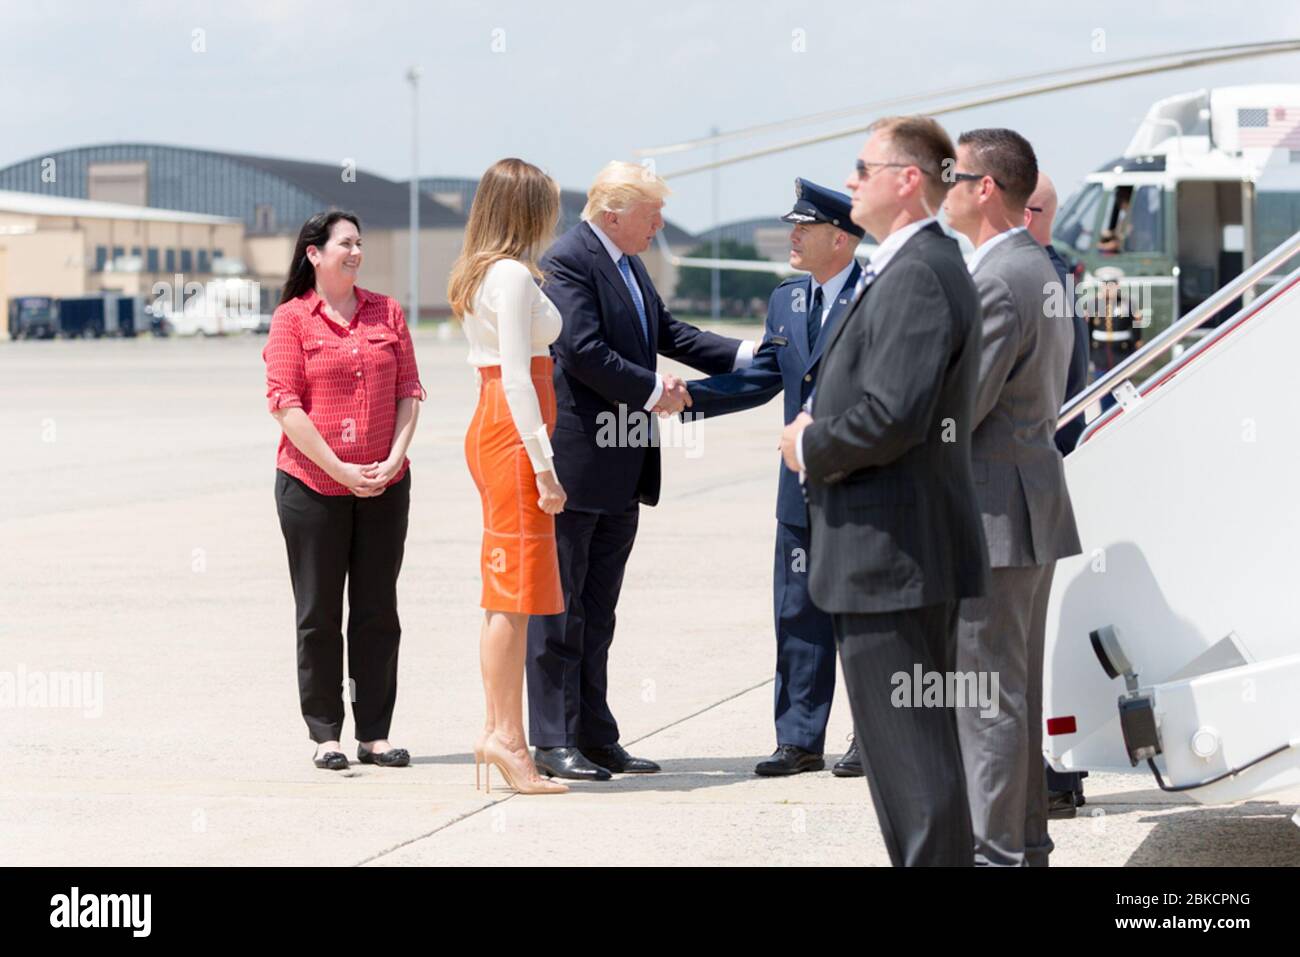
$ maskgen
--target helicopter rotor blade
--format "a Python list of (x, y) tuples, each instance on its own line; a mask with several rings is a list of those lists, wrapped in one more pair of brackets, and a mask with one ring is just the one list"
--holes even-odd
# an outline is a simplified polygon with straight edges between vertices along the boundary
[[(1086, 78), (1047, 83), (1023, 89), (964, 100), (927, 110), (927, 114), (933, 116), (1070, 89), (1117, 81), (1140, 76), (1183, 70), (1206, 65), (1287, 53), (1300, 52), (1300, 40), (1287, 40), (1264, 45), (1252, 45), (1250, 49), (1186, 56), (1166, 64), (1108, 71)], [(746, 153), (660, 174), (665, 179), (674, 179), (796, 149), (865, 133), (870, 129), (870, 123), (803, 138), (750, 151)]]
[[(890, 98), (783, 120), (759, 124), (713, 135), (662, 146), (637, 149), (633, 153), (642, 158), (686, 152), (731, 141), (842, 118), (862, 113), (878, 113), (882, 110), (931, 101), (942, 97), (991, 89), (1004, 86), (1098, 70), (1097, 63), (1022, 74), (972, 85), (968, 84)], [(1290, 43), (1283, 40), (1198, 48), (1105, 61), (1107, 67), (1118, 67), (1178, 57), (1247, 50), (1258, 51)]]

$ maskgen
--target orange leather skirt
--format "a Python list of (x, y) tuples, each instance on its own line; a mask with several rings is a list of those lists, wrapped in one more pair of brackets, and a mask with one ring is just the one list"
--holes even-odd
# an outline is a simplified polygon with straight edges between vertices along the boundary
[[(482, 501), (484, 530), (481, 549), (482, 603), (483, 609), (526, 614), (557, 614), (565, 609), (558, 564), (554, 517), (540, 510), (534, 470), (510, 412), (502, 382), (500, 366), (480, 367), (479, 401), (465, 439), (466, 460)], [(552, 360), (548, 357), (531, 358), (531, 376), (549, 436), (554, 431), (556, 412)]]

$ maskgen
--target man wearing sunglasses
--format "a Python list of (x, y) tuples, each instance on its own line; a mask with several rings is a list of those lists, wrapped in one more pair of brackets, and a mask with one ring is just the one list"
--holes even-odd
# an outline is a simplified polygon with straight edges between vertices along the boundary
[(984, 593), (989, 573), (970, 469), (970, 425), (980, 358), (979, 303), (956, 241), (944, 234), (934, 217), (949, 186), (941, 174), (954, 162), (952, 142), (942, 127), (929, 117), (893, 117), (876, 122), (847, 186), (852, 195), (851, 219), (879, 241), (849, 312), (829, 334), (810, 412), (802, 412), (785, 428), (780, 445), (787, 468), (804, 473), (810, 520), (809, 591), (815, 603), (830, 615), (849, 697), (858, 748), (886, 848), (894, 865), (971, 865), (973, 841), (953, 704), (898, 693), (915, 674), (948, 676), (955, 668), (958, 600)]
[[(1069, 280), (1069, 268), (1051, 243), (1051, 229), (1058, 205), (1057, 193), (1049, 176), (1040, 170), (1037, 187), (1026, 204), (1024, 220), (1026, 229), (1044, 249), (1052, 263), (1063, 289), (1061, 301), (1072, 317), (1073, 335), (1073, 348), (1062, 405), (1087, 386), (1089, 363), (1089, 330), (1085, 319), (1074, 307), (1073, 285)], [(1046, 764), (1046, 780), (1049, 804), (1049, 818), (1073, 818), (1084, 802), (1082, 778), (1087, 776), (1087, 772), (1058, 772)], [(1056, 432), (1055, 442), (1064, 457), (1075, 448), (1084, 425), (1084, 418), (1080, 416)]]
[[(1061, 300), (1071, 315), (1074, 334), (1072, 354), (1068, 372), (1065, 395), (1062, 404), (1086, 387), (1088, 380), (1089, 358), (1089, 335), (1086, 321), (1074, 307), (1073, 284), (1069, 281), (1070, 269), (1051, 242), (1051, 229), (1058, 206), (1058, 197), (1051, 178), (1040, 170), (1038, 183), (1025, 208), (1024, 223), (1027, 230), (1044, 249), (1052, 263), (1063, 289)], [(1084, 419), (1081, 415), (1056, 433), (1056, 444), (1064, 457), (1074, 449), (1084, 426)]]
[(1038, 182), (1038, 166), (1032, 146), (1019, 134), (1007, 129), (979, 129), (962, 134), (944, 208), (950, 225), (967, 236), (976, 248), (969, 265), (981, 300), (983, 343), (972, 427), (972, 463), (992, 573), (988, 594), (962, 602), (958, 634), (957, 672), (997, 673), (1000, 699), (995, 714), (968, 707), (958, 709), (958, 724), (974, 829), (976, 863), (1000, 866), (1046, 866), (1052, 845), (1047, 830), (1047, 791), (1042, 766), (1042, 687), (1046, 608), (1056, 560), (1081, 551), (1055, 433), (1075, 336), (1069, 315), (1060, 313), (1051, 294), (1059, 279), (1046, 252), (1023, 225), (1026, 205)]

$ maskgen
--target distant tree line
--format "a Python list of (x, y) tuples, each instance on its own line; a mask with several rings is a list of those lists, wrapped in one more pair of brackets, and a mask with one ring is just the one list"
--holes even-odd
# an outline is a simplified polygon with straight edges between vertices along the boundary
[[(782, 278), (775, 273), (763, 271), (725, 270), (720, 271), (719, 284), (722, 315), (732, 317), (765, 317), (769, 297)], [(694, 314), (706, 315), (711, 312), (712, 292), (712, 269), (682, 266), (679, 270), (679, 277), (675, 295), (675, 306), (678, 311), (686, 310)], [(719, 240), (716, 258), (739, 260), (761, 260), (755, 246), (729, 239)], [(713, 243), (709, 241), (695, 247), (687, 255), (693, 258), (715, 258)]]

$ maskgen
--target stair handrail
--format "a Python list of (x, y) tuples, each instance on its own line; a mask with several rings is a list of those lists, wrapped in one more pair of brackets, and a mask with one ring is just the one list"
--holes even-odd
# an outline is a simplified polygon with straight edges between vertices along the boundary
[(1296, 232), (1215, 293), (1136, 352), (1101, 376), (1083, 390), (1067, 400), (1058, 417), (1057, 430), (1076, 418), (1101, 397), (1110, 392), (1115, 385), (1123, 382), (1161, 357), (1190, 334), (1215, 317), (1245, 292), (1300, 252), (1300, 232)]

